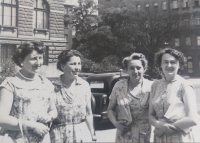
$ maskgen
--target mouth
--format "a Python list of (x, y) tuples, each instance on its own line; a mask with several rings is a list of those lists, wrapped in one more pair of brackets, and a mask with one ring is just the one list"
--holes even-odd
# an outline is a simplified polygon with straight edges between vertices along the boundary
[(81, 71), (72, 71), (73, 76), (74, 75), (79, 75), (77, 74)]

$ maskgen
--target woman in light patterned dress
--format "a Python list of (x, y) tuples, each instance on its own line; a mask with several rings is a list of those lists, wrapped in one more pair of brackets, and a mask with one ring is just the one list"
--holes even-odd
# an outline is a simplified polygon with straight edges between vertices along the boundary
[[(57, 68), (65, 74), (60, 75), (59, 79), (53, 82), (55, 89), (56, 94), (55, 101), (56, 106), (58, 111), (58, 117), (54, 121), (50, 133), (52, 143), (83, 142), (90, 142), (96, 139), (95, 133), (93, 125), (93, 115), (91, 109), (91, 93), (89, 84), (84, 80), (78, 76), (78, 75), (81, 70), (81, 58), (80, 60), (81, 55), (78, 51), (74, 50), (66, 50), (61, 53), (58, 57)], [(89, 133), (92, 136), (88, 136)]]
[[(52, 120), (57, 117), (57, 111), (52, 96), (53, 90), (53, 86), (49, 80), (41, 76), (37, 73), (43, 63), (43, 57), (44, 47), (42, 43), (31, 42), (29, 43), (24, 43), (19, 46), (16, 53), (13, 57), (13, 61), (21, 68), (17, 74), (13, 77), (7, 77), (0, 86), (0, 128), (1, 126), (0, 134), (2, 135), (7, 134), (18, 143), (23, 143), (28, 142), (35, 143), (50, 142), (49, 130), (48, 123)], [(24, 130), (25, 137), (23, 137), (20, 131), (19, 122), (21, 122)]]
[[(163, 78), (154, 82), (152, 86), (150, 103), (149, 112), (149, 118), (150, 124), (155, 127), (154, 134), (154, 142), (164, 143), (167, 142), (169, 143), (174, 142), (194, 142), (194, 137), (191, 131), (191, 127), (197, 124), (197, 111), (195, 95), (193, 87), (190, 83), (180, 76), (178, 74), (178, 70), (183, 68), (184, 64), (184, 57), (182, 53), (174, 49), (170, 48), (166, 48), (158, 52), (155, 57), (155, 62), (156, 66), (160, 69), (163, 75)], [(168, 114), (175, 114), (168, 119), (165, 113), (167, 112), (171, 104), (175, 105), (179, 105), (176, 110), (181, 110), (174, 113), (172, 111)], [(170, 120), (175, 117), (176, 115), (177, 120)], [(181, 108), (182, 104), (184, 107), (183, 109)], [(177, 118), (180, 116), (182, 118)]]
[(116, 137), (115, 141), (120, 143), (129, 142), (150, 142), (150, 134), (151, 130), (148, 119), (148, 111), (150, 92), (152, 82), (148, 80), (143, 77), (144, 74), (147, 69), (147, 61), (144, 55), (139, 53), (133, 53), (130, 57), (126, 57), (123, 61), (124, 69), (128, 73), (129, 77), (128, 79), (124, 79), (117, 82), (114, 87), (110, 96), (110, 100), (108, 108), (108, 116), (110, 120), (117, 129)]

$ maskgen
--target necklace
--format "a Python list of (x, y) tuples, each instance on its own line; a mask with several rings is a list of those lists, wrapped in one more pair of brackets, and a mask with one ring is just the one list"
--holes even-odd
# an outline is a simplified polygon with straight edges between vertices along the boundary
[(36, 78), (31, 78), (25, 77), (19, 70), (19, 75), (25, 79), (31, 81), (32, 81)]

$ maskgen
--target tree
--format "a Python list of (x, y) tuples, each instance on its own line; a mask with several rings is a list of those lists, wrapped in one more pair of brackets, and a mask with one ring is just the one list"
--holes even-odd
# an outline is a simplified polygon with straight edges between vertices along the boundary
[[(183, 15), (178, 13), (170, 12), (172, 11), (161, 12), (151, 9), (144, 11), (136, 11), (135, 6), (129, 3), (124, 2), (119, 5), (119, 7), (105, 9), (94, 4), (93, 0), (79, 0), (79, 7), (74, 8), (73, 13), (72, 22), (76, 28), (76, 35), (73, 41), (73, 48), (77, 49), (87, 58), (93, 61), (93, 62), (100, 63), (106, 59), (108, 63), (113, 61), (113, 59), (118, 59), (118, 62), (114, 64), (116, 64), (118, 68), (123, 58), (129, 55), (134, 52), (140, 52), (145, 54), (148, 58), (150, 70), (151, 72), (153, 69), (153, 58), (155, 53), (161, 48), (167, 45), (173, 39), (175, 34), (181, 35), (188, 31), (188, 27), (183, 24)], [(98, 9), (101, 14), (97, 15), (92, 14)], [(109, 56), (113, 58), (106, 58)]]

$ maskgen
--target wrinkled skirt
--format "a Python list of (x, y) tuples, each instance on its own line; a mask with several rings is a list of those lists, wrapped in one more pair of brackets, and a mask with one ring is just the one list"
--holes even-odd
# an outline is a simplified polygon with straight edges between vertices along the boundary
[(53, 125), (51, 130), (50, 133), (51, 143), (64, 143), (71, 142), (69, 143), (78, 142), (92, 142), (92, 139), (87, 126), (85, 122), (81, 122), (83, 123), (75, 124), (73, 128), (73, 125), (63, 125), (61, 126), (57, 125)]

